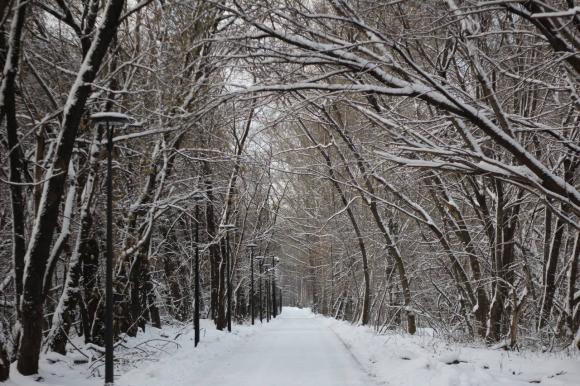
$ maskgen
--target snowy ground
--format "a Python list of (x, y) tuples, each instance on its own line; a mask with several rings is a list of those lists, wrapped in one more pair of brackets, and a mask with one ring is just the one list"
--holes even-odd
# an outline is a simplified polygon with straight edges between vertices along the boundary
[[(245, 341), (247, 337), (259, 330), (259, 326), (235, 326), (232, 334), (216, 330), (213, 322), (209, 320), (201, 320), (201, 344), (194, 349), (192, 324), (186, 324), (174, 325), (164, 324), (163, 329), (156, 329), (148, 326), (145, 333), (140, 333), (134, 338), (129, 337), (121, 344), (117, 344), (115, 348), (115, 372), (116, 378), (134, 370), (141, 371), (146, 371), (151, 367), (166, 359), (179, 358), (182, 354), (197, 362), (199, 357), (210, 358), (225, 353), (231, 348)], [(17, 371), (14, 363), (11, 369), (10, 379), (5, 385), (10, 386), (102, 386), (104, 374), (103, 354), (85, 345), (79, 340), (74, 342), (76, 349), (69, 344), (67, 348), (70, 352), (65, 356), (53, 353), (41, 354), (39, 375), (28, 377), (21, 376)], [(168, 385), (160, 381), (159, 386)], [(34, 381), (41, 377), (41, 383)], [(88, 363), (77, 363), (86, 361), (88, 356)]]
[(370, 328), (352, 326), (351, 324), (327, 318), (320, 318), (321, 322), (336, 333), (372, 376), (383, 381), (385, 385), (400, 386), (514, 386), (535, 384), (576, 386), (580, 385), (580, 356), (576, 351), (555, 353), (512, 352), (500, 350), (492, 350), (484, 346), (450, 344), (426, 334), (413, 336), (396, 333), (378, 335)]
[[(308, 309), (285, 308), (283, 314), (272, 322), (261, 326), (235, 326), (232, 334), (214, 330), (210, 321), (205, 321), (201, 345), (194, 349), (191, 326), (168, 326), (161, 330), (150, 329), (136, 338), (129, 338), (117, 351), (118, 362), (116, 386), (171, 386), (192, 385), (215, 386), (307, 386), (376, 386), (380, 385), (403, 386), (486, 386), (490, 385), (513, 386), (534, 384), (551, 385), (580, 385), (580, 356), (576, 353), (543, 354), (527, 352), (514, 353), (464, 345), (451, 345), (439, 339), (425, 335), (412, 337), (395, 333), (377, 336), (372, 329), (353, 326), (348, 323), (313, 315)], [(53, 386), (85, 386), (102, 385), (102, 362), (98, 359), (101, 355), (83, 346), (79, 346), (84, 355), (77, 352), (63, 357), (52, 354), (43, 356), (41, 367), (42, 384)], [(10, 386), (38, 386), (33, 377), (21, 377), (13, 368)], [(78, 363), (86, 356), (96, 359), (88, 363)]]
[(194, 379), (202, 380), (203, 386), (296, 386), (301, 385), (324, 386), (370, 386), (375, 384), (333, 331), (324, 325), (323, 320), (317, 318), (308, 310), (287, 308), (282, 315), (259, 331), (238, 344), (228, 349), (223, 355), (206, 357), (200, 360), (196, 360), (192, 351), (186, 350), (175, 356), (149, 367), (144, 371), (137, 370), (127, 374), (120, 379), (119, 384), (126, 386), (144, 386), (165, 385), (180, 386), (191, 385)]

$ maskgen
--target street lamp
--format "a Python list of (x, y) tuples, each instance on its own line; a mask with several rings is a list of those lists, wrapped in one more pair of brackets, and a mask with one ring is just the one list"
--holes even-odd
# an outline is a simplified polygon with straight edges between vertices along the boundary
[(258, 256), (254, 259), (258, 260), (259, 266), (259, 295), (258, 293), (259, 301), (259, 315), (260, 321), (262, 324), (263, 320), (263, 302), (262, 287), (263, 265), (264, 265), (265, 257), (263, 256)]
[(279, 260), (278, 256), (273, 256), (272, 259), (272, 278), (273, 276), (272, 283), (272, 316), (275, 318), (277, 315), (276, 294), (276, 273), (275, 268), (276, 264)]
[(283, 294), (282, 287), (280, 287), (279, 292), (279, 311), (280, 315), (282, 313), (283, 305)]
[(90, 115), (90, 119), (98, 125), (105, 125), (107, 134), (107, 179), (106, 183), (107, 197), (106, 226), (106, 291), (105, 295), (106, 299), (105, 308), (105, 385), (114, 385), (114, 366), (113, 323), (113, 244), (112, 221), (112, 165), (113, 135), (114, 127), (118, 127), (122, 126), (126, 127), (134, 122), (132, 118), (123, 113), (111, 112), (101, 112)]
[(254, 256), (253, 258), (254, 249), (258, 246), (254, 243), (250, 243), (246, 245), (250, 250), (250, 254), (251, 276), (251, 282), (250, 299), (251, 317), (252, 321), (252, 325), (254, 325), (255, 321), (254, 297)]
[[(271, 274), (271, 268), (267, 267), (266, 266), (265, 277), (265, 301), (266, 321), (269, 323), (271, 315), (270, 309), (271, 305), (271, 295), (270, 290), (271, 278), (270, 280)], [(266, 259), (264, 256), (264, 263)]]
[(200, 294), (199, 249), (199, 202), (206, 198), (203, 194), (198, 192), (193, 195), (193, 199), (195, 200), (195, 246), (194, 269), (194, 333), (194, 347), (196, 347), (200, 340), (200, 301), (201, 297)]
[(231, 332), (231, 308), (232, 294), (231, 269), (231, 261), (229, 241), (229, 236), (228, 232), (236, 229), (236, 226), (232, 224), (222, 224), (218, 227), (226, 232), (225, 258), (226, 258), (225, 264), (226, 266), (226, 273), (227, 295), (227, 326), (228, 332)]
[(267, 271), (265, 290), (266, 288), (266, 295), (265, 293), (266, 301), (265, 307), (266, 309), (266, 319), (269, 324), (271, 317), (271, 309), (270, 311), (271, 303), (271, 285), (270, 287), (271, 280), (270, 276), (271, 272), (269, 268)]

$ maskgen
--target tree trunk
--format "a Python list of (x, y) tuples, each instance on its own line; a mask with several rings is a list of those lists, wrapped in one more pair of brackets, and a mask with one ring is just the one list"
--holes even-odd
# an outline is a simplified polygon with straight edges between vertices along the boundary
[[(544, 262), (543, 293), (541, 307), (538, 324), (538, 329), (545, 327), (549, 320), (552, 309), (556, 287), (556, 273), (565, 227), (564, 221), (559, 216), (556, 222), (555, 229), (549, 251), (548, 256), (548, 260)], [(562, 211), (566, 213), (564, 206), (566, 204), (562, 204)]]
[[(48, 346), (54, 351), (64, 355), (66, 352), (65, 347), (70, 327), (73, 321), (73, 313), (80, 295), (80, 290), (79, 285), (82, 272), (83, 255), (85, 255), (88, 248), (89, 234), (92, 224), (92, 215), (91, 210), (96, 183), (95, 182), (97, 176), (99, 157), (99, 144), (101, 137), (101, 130), (96, 131), (90, 150), (89, 169), (81, 197), (80, 219), (79, 217), (80, 226), (74, 248), (70, 258), (65, 280), (64, 288), (55, 311), (52, 318), (51, 328), (47, 340)], [(44, 285), (44, 296), (46, 296), (51, 278), (51, 273), (50, 260), (46, 279)], [(56, 263), (56, 258), (51, 257), (53, 267)], [(93, 257), (98, 260), (98, 255)]]
[[(490, 312), (487, 329), (486, 338), (489, 342), (498, 342), (509, 326), (508, 320), (504, 314), (505, 303), (510, 290), (513, 286), (514, 276), (515, 276), (512, 265), (515, 257), (514, 252), (514, 240), (515, 232), (518, 222), (520, 204), (513, 204), (508, 210), (504, 191), (503, 182), (496, 180), (497, 206), (496, 236), (495, 245), (496, 249), (495, 256), (495, 270), (494, 293), (493, 300), (490, 306)], [(516, 202), (520, 200), (523, 193), (520, 189), (517, 196)]]
[(83, 319), (83, 329), (85, 337), (85, 343), (94, 342), (100, 344), (104, 341), (104, 325), (103, 320), (100, 316), (99, 311), (99, 305), (101, 301), (101, 295), (99, 291), (98, 279), (99, 255), (100, 254), (98, 242), (93, 238), (88, 238), (86, 247), (83, 251), (83, 255), (82, 259), (83, 265), (82, 270), (83, 280), (84, 300), (86, 304), (86, 318)]
[(4, 331), (4, 325), (0, 320), (0, 382), (4, 382), (9, 378), (10, 366), (10, 362), (7, 349), (6, 348), (6, 341)]
[[(28, 1), (19, 0), (15, 2), (11, 28), (8, 40), (8, 50), (4, 64), (2, 82), (0, 86), (0, 124), (6, 116), (6, 129), (9, 160), (10, 195), (12, 216), (12, 252), (14, 264), (15, 286), (16, 292), (15, 300), (17, 316), (20, 317), (20, 303), (23, 290), (23, 275), (26, 251), (25, 234), (25, 223), (24, 219), (25, 207), (21, 182), (23, 177), (26, 172), (23, 153), (18, 136), (18, 125), (16, 113), (16, 80), (19, 63), (21, 47), (21, 41)], [(7, 3), (3, 3), (0, 16), (4, 18), (6, 9)], [(0, 33), (4, 34), (3, 29)]]
[[(556, 291), (556, 274), (561, 247), (566, 226), (566, 223), (560, 215), (556, 221), (554, 233), (549, 249), (549, 253), (543, 255), (549, 259), (544, 261), (543, 292), (538, 329), (542, 329), (549, 321), (554, 301), (554, 295)], [(580, 163), (574, 155), (570, 155), (563, 161), (564, 171), (564, 180), (571, 185), (575, 182), (577, 168)], [(560, 203), (560, 212), (567, 218), (571, 209), (566, 202)], [(551, 230), (548, 226), (549, 214), (546, 214), (546, 235), (550, 234)], [(547, 239), (545, 242), (545, 249), (547, 246)], [(548, 206), (544, 210), (549, 211)], [(574, 249), (572, 253), (577, 253)]]
[(567, 324), (571, 335), (580, 328), (580, 310), (577, 306), (579, 299), (576, 299), (577, 290), (576, 289), (576, 284), (578, 272), (578, 264), (580, 253), (580, 231), (576, 231), (576, 235), (572, 255), (570, 259), (569, 266), (567, 273), (568, 279), (568, 284), (566, 298), (566, 304)]
[(24, 375), (31, 375), (38, 372), (38, 363), (42, 339), (44, 298), (42, 285), (54, 230), (58, 220), (58, 213), (67, 176), (68, 165), (71, 157), (80, 121), (95, 78), (117, 28), (120, 15), (123, 10), (124, 0), (110, 0), (107, 4), (102, 23), (95, 35), (89, 51), (78, 73), (76, 82), (71, 89), (63, 113), (62, 128), (57, 141), (52, 165), (46, 175), (46, 180), (37, 217), (34, 224), (30, 243), (25, 258), (30, 263), (26, 265), (23, 277), (22, 315), (22, 331), (18, 353), (18, 371)]
[(484, 286), (481, 282), (481, 270), (474, 244), (469, 230), (463, 215), (456, 206), (449, 204), (452, 200), (440, 177), (434, 175), (433, 179), (438, 186), (450, 208), (444, 212), (438, 204), (442, 217), (447, 219), (452, 226), (454, 232), (463, 245), (468, 257), (471, 270), (476, 288), (475, 292), (477, 308), (475, 312), (477, 323), (477, 330), (481, 337), (485, 337), (486, 331), (486, 323), (489, 312), (489, 301), (487, 293)]
[(206, 232), (208, 236), (208, 240), (211, 244), (209, 247), (210, 269), (210, 300), (212, 317), (216, 323), (216, 327), (219, 329), (223, 329), (223, 321), (219, 320), (219, 314), (220, 302), (219, 297), (220, 275), (220, 245), (214, 242), (217, 235), (213, 202), (214, 202), (213, 189), (210, 166), (208, 162), (203, 162), (203, 170), (205, 183), (205, 187), (207, 192), (206, 217)]

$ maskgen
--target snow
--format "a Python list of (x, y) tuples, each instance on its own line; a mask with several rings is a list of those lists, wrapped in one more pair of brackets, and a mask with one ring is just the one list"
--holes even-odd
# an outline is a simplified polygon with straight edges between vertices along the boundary
[(281, 386), (310, 385), (315, 386), (369, 386), (376, 385), (336, 335), (307, 309), (287, 308), (283, 314), (258, 330), (246, 327), (239, 329), (231, 336), (226, 337), (203, 350), (200, 355), (190, 347), (179, 354), (141, 370), (130, 372), (121, 378), (117, 384), (125, 386), (144, 386), (163, 385), (182, 386), (194, 384), (196, 379), (203, 380), (203, 386), (251, 386), (258, 385)]
[(119, 123), (121, 124), (125, 124), (129, 122), (132, 122), (132, 118), (127, 115), (123, 113), (117, 112), (99, 112), (91, 114), (90, 119), (94, 121), (101, 122), (107, 122), (111, 124)]
[[(432, 329), (420, 329), (414, 337), (392, 331), (379, 335), (372, 328), (355, 326), (350, 323), (316, 315), (308, 309), (287, 307), (280, 316), (269, 323), (256, 321), (256, 325), (234, 325), (232, 333), (217, 331), (210, 320), (202, 320), (202, 338), (199, 346), (194, 348), (191, 324), (165, 326), (162, 330), (151, 328), (134, 338), (128, 338), (116, 347), (116, 386), (176, 386), (197, 384), (207, 386), (299, 386), (372, 386), (385, 385), (408, 386), (517, 386), (538, 383), (542, 385), (577, 385), (580, 378), (580, 356), (576, 351), (555, 353), (513, 352), (489, 349), (482, 344), (451, 344), (436, 336)], [(66, 356), (53, 353), (42, 354), (40, 376), (44, 386), (85, 386), (102, 385), (102, 363), (100, 350), (91, 350), (79, 341), (73, 342), (83, 353), (73, 350)], [(22, 377), (13, 366), (7, 386), (39, 386), (34, 377)]]
[[(84, 344), (82, 337), (73, 338), (73, 343), (81, 352), (70, 345), (66, 346), (68, 351), (66, 356), (53, 352), (41, 353), (38, 375), (25, 377), (19, 374), (16, 368), (16, 363), (12, 364), (9, 381), (0, 385), (13, 386), (102, 386), (104, 373), (103, 354), (104, 348), (91, 344)], [(163, 329), (156, 329), (148, 326), (145, 332), (140, 332), (137, 337), (127, 337), (121, 342), (116, 344), (115, 353), (115, 374), (119, 375), (137, 368), (145, 367), (151, 362), (157, 361), (180, 352), (180, 349), (193, 342), (192, 324), (188, 323), (175, 325), (166, 324)], [(204, 339), (211, 341), (215, 335), (221, 335), (225, 333), (216, 331), (212, 321), (202, 319), (202, 344), (206, 343)], [(41, 377), (42, 383), (35, 381)]]
[(536, 353), (527, 351), (515, 352), (492, 350), (481, 344), (452, 344), (433, 336), (432, 332), (419, 330), (415, 337), (390, 331), (378, 336), (372, 328), (353, 326), (349, 323), (327, 318), (319, 318), (326, 326), (336, 332), (375, 379), (384, 380), (388, 385), (407, 386), (421, 385), (438, 386), (513, 386), (526, 385), (540, 381), (540, 385), (577, 385), (580, 378), (580, 357), (577, 352), (545, 353)]
[(573, 16), (579, 14), (580, 14), (580, 6), (576, 6), (562, 11), (549, 12), (539, 13), (535, 13), (531, 14), (532, 19), (533, 18), (557, 18), (569, 16)]

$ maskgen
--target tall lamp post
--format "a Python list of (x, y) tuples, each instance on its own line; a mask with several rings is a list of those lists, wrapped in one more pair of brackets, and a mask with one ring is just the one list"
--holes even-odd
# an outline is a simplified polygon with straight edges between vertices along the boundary
[(273, 256), (272, 259), (272, 316), (275, 318), (277, 315), (276, 290), (276, 272), (275, 270), (276, 264), (279, 260), (277, 256)]
[(265, 281), (266, 279), (265, 286), (265, 296), (266, 302), (265, 306), (266, 314), (266, 321), (269, 323), (271, 315), (270, 309), (271, 305), (271, 297), (270, 290), (271, 278), (270, 280), (271, 272), (271, 267), (267, 267)]
[(232, 312), (231, 308), (232, 298), (232, 292), (231, 269), (231, 254), (229, 242), (229, 236), (228, 232), (236, 229), (235, 225), (231, 224), (224, 224), (220, 225), (220, 229), (224, 230), (226, 233), (225, 254), (226, 276), (227, 300), (227, 326), (228, 332), (231, 332), (231, 328)]
[(258, 289), (259, 304), (259, 315), (260, 321), (262, 324), (263, 320), (263, 301), (262, 288), (262, 284), (263, 268), (265, 257), (263, 256), (257, 256), (256, 259), (258, 260), (259, 268), (259, 277), (258, 284), (259, 290)]
[(98, 125), (105, 125), (107, 136), (107, 178), (106, 183), (107, 199), (106, 222), (106, 262), (105, 321), (105, 386), (114, 385), (114, 364), (113, 319), (113, 241), (112, 224), (113, 220), (112, 207), (112, 166), (113, 136), (114, 128), (122, 126), (126, 127), (133, 123), (133, 119), (124, 114), (115, 112), (101, 112), (90, 115), (90, 119)]
[(246, 247), (250, 248), (250, 259), (251, 273), (251, 277), (250, 284), (251, 282), (250, 296), (250, 300), (251, 316), (252, 324), (253, 326), (255, 322), (254, 291), (254, 255), (253, 257), (254, 249), (258, 246), (254, 243), (250, 243), (246, 245), (248, 246)]
[(280, 297), (279, 302), (279, 310), (280, 314), (282, 313), (283, 305), (283, 298), (282, 287), (280, 287), (279, 294), (280, 294), (279, 299)]
[(193, 320), (194, 326), (194, 347), (198, 346), (200, 339), (200, 306), (201, 294), (200, 287), (199, 252), (199, 202), (204, 199), (204, 194), (198, 193), (193, 196), (195, 203), (195, 245), (194, 268), (194, 316)]

